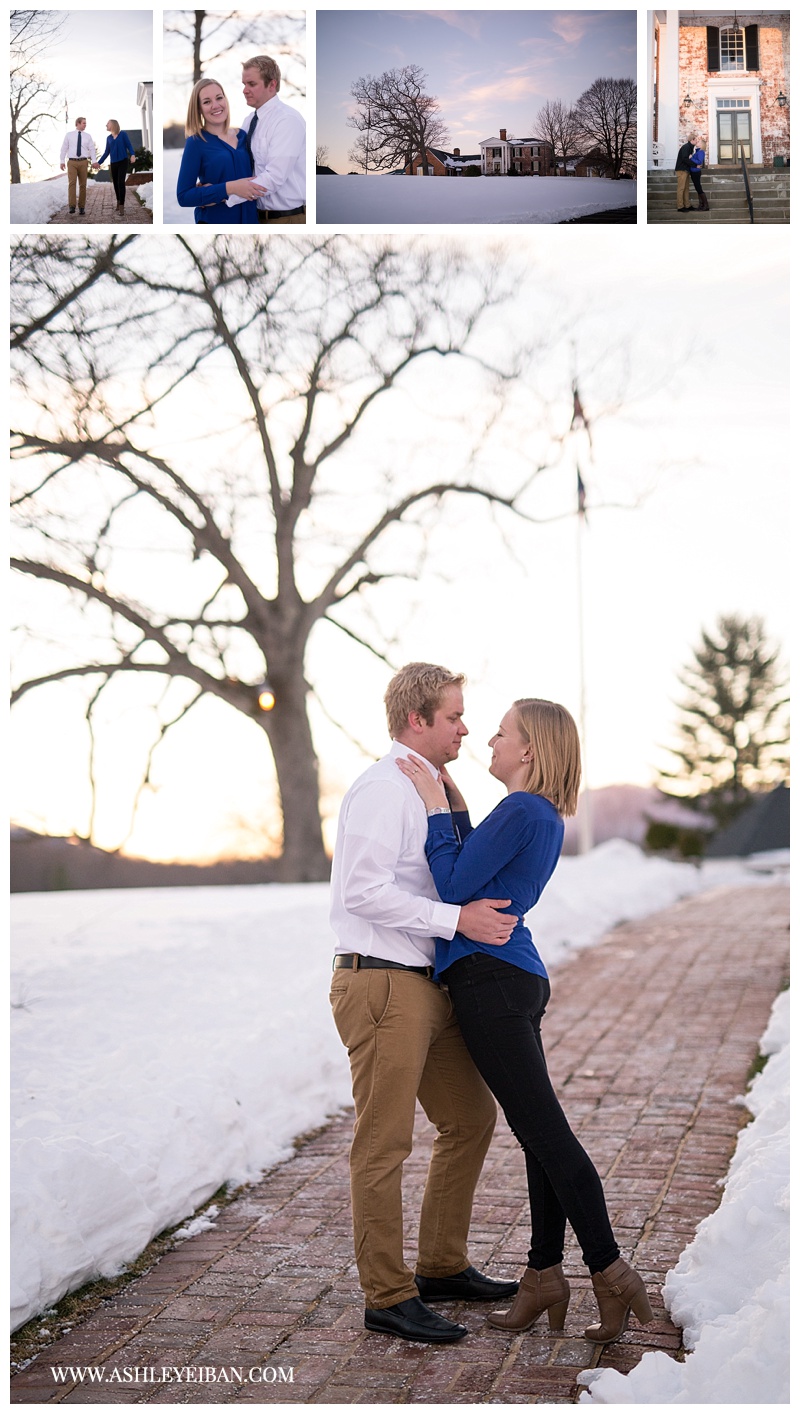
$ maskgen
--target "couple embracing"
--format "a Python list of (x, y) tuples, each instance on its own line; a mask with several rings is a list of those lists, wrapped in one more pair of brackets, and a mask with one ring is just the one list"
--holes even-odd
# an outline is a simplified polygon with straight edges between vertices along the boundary
[(195, 224), (305, 224), (305, 123), (301, 115), (277, 97), (281, 79), (279, 65), (271, 58), (261, 54), (243, 64), (242, 83), (245, 102), (253, 111), (238, 128), (231, 126), (229, 103), (221, 85), (207, 77), (194, 84), (188, 107), (185, 143), (177, 185), (178, 204), (195, 209)]
[[(491, 773), (508, 790), (505, 798), (480, 825), (472, 826), (464, 799), (447, 772), (468, 730), (463, 720), (463, 677), (436, 665), (412, 663), (393, 676), (385, 698), (392, 749), (355, 782), (342, 803), (332, 876), (331, 924), (338, 940), (330, 995), (336, 1027), (349, 1052), (356, 1117), (350, 1160), (354, 1241), (367, 1329), (414, 1341), (452, 1343), (468, 1335), (466, 1327), (429, 1309), (437, 1301), (501, 1301), (513, 1296), (511, 1309), (489, 1314), (490, 1325), (509, 1332), (526, 1330), (547, 1310), (551, 1330), (563, 1330), (570, 1293), (561, 1265), (567, 1220), (578, 1238), (598, 1302), (600, 1319), (585, 1335), (603, 1344), (623, 1332), (631, 1308), (642, 1322), (653, 1319), (644, 1283), (621, 1256), (610, 1225), (600, 1177), (572, 1131), (549, 1080), (539, 1029), (551, 988), (525, 919), (557, 865), (563, 839), (563, 817), (576, 812), (581, 766), (577, 728), (567, 709), (548, 701), (521, 698), (508, 709), (491, 741)], [(492, 1279), (471, 1266), (466, 1247), (474, 1192), (494, 1128), (498, 1100), (524, 1152), (531, 1209), (529, 1261), (519, 1282)], [(411, 1152), (416, 1099), (437, 1130), (421, 1211), (416, 1274), (403, 1261), (402, 1163)]]

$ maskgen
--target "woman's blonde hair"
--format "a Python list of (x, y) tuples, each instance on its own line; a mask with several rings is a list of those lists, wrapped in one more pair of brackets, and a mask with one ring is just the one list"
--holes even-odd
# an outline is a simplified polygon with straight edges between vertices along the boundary
[(580, 741), (576, 723), (568, 710), (561, 705), (547, 700), (528, 698), (516, 700), (513, 704), (520, 733), (531, 746), (531, 763), (529, 773), (523, 789), (531, 793), (541, 795), (550, 800), (562, 817), (576, 814), (581, 775)]
[(108, 119), (108, 126), (110, 126), (115, 136), (119, 135), (120, 129), (120, 125), (118, 121), (114, 119)]
[(230, 107), (223, 87), (216, 80), (206, 77), (199, 80), (195, 83), (190, 96), (185, 127), (185, 133), (186, 137), (198, 135), (204, 139), (204, 131), (205, 125), (199, 102), (199, 95), (203, 88), (212, 84), (219, 88), (223, 95), (230, 115)]

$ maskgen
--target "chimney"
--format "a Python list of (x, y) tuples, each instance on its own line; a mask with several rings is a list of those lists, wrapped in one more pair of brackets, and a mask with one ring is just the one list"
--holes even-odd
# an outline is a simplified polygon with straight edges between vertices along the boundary
[(504, 142), (506, 141), (506, 129), (500, 128), (500, 140)]
[(457, 148), (454, 148), (453, 156), (456, 158), (460, 158), (460, 148), (456, 147)]

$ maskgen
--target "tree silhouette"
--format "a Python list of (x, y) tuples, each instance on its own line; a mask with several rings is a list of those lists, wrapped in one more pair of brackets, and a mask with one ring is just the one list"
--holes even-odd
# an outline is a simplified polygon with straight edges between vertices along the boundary
[[(21, 674), (13, 700), (54, 681), (86, 680), (88, 726), (107, 688), (132, 674), (166, 684), (162, 721), (152, 747), (208, 693), (259, 723), (273, 753), (283, 815), (283, 869), (287, 879), (319, 879), (327, 873), (319, 819), (317, 761), (307, 711), (306, 660), (309, 640), (323, 622), (388, 662), (379, 635), (367, 639), (352, 606), (398, 575), (416, 575), (429, 512), (466, 500), (526, 515), (525, 494), (540, 467), (477, 478), (467, 451), (460, 474), (432, 475), (422, 452), (417, 470), (412, 426), (397, 470), (376, 472), (357, 457), (361, 430), (375, 426), (415, 371), (445, 361), (483, 378), (485, 408), (515, 381), (526, 352), (508, 347), (496, 368), (481, 348), (486, 312), (513, 295), (516, 280), (484, 254), (477, 259), (448, 245), (310, 237), (255, 242), (237, 237), (108, 240), (38, 237), (13, 246), (12, 333), (16, 376), (14, 450), (19, 483), (13, 492), (19, 547), (13, 567), (49, 599), (54, 625), (62, 608), (78, 614), (83, 644), (50, 642), (44, 670)], [(155, 582), (143, 567), (142, 547), (155, 546), (173, 567), (167, 580)], [(259, 688), (268, 677), (275, 710), (259, 710)]]
[(679, 797), (688, 805), (712, 814), (720, 826), (729, 823), (747, 803), (751, 793), (774, 785), (786, 778), (788, 737), (786, 683), (780, 664), (780, 650), (768, 641), (762, 618), (723, 614), (711, 631), (702, 630), (700, 642), (679, 678), (685, 693), (678, 704), (677, 745), (669, 748), (680, 764), (677, 769), (660, 773), (663, 792)]

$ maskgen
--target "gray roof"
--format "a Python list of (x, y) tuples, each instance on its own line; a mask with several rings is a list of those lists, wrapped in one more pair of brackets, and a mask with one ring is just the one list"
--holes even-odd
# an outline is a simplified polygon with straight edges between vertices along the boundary
[(782, 783), (769, 792), (756, 795), (735, 820), (729, 826), (715, 834), (705, 850), (705, 858), (743, 857), (754, 854), (788, 848), (790, 840), (789, 802), (790, 790)]

